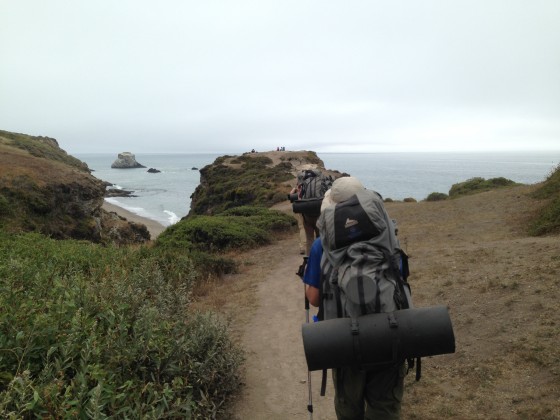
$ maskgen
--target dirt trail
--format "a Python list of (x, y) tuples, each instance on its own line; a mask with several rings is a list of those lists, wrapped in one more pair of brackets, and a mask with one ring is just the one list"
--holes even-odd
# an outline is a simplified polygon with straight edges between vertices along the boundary
[[(295, 273), (302, 261), (302, 257), (299, 253), (298, 238), (294, 236), (262, 249), (250, 257), (262, 263), (268, 262), (263, 268), (255, 267), (250, 271), (261, 279), (255, 291), (255, 307), (244, 329), (241, 339), (247, 353), (245, 384), (241, 397), (236, 406), (233, 419), (309, 419), (307, 370), (303, 349), (301, 334), (301, 326), (306, 320), (303, 283)], [(332, 419), (332, 401), (330, 386), (328, 396), (319, 397), (321, 374), (313, 371), (311, 382), (314, 413), (314, 419)], [(310, 309), (310, 317), (317, 311)]]
[[(456, 338), (457, 350), (455, 354), (426, 358), (423, 362), (423, 379), (416, 383), (412, 374), (406, 377), (402, 419), (520, 419), (527, 418), (560, 419), (560, 350), (557, 343), (560, 332), (560, 307), (556, 292), (560, 284), (560, 240), (557, 236), (538, 238), (527, 237), (523, 232), (528, 220), (540, 203), (528, 198), (531, 187), (520, 187), (436, 203), (388, 203), (388, 213), (399, 222), (401, 243), (411, 257), (411, 282), (415, 306), (421, 307), (444, 304), (449, 307)], [(270, 245), (244, 254), (241, 272), (228, 278), (209, 292), (209, 298), (231, 318), (234, 335), (247, 352), (241, 395), (226, 419), (307, 419), (308, 388), (306, 367), (301, 336), (301, 325), (305, 320), (303, 285), (295, 273), (302, 260), (296, 234)], [(332, 382), (329, 374), (326, 397), (319, 397), (320, 371), (312, 374), (314, 419), (333, 419)]]

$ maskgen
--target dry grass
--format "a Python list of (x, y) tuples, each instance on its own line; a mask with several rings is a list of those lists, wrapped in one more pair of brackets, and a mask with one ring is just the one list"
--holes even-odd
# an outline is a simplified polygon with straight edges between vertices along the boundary
[[(411, 281), (415, 306), (448, 305), (453, 323), (457, 349), (456, 353), (423, 359), (423, 376), (420, 382), (414, 382), (414, 375), (407, 375), (405, 398), (403, 405), (403, 419), (560, 419), (560, 349), (558, 339), (560, 335), (560, 311), (557, 293), (560, 285), (560, 241), (558, 236), (529, 237), (524, 233), (528, 222), (542, 204), (528, 197), (534, 186), (520, 186), (441, 202), (387, 203), (389, 214), (399, 222), (401, 242), (411, 256)], [(275, 256), (292, 254), (297, 247), (297, 237), (239, 256), (239, 260), (245, 262), (240, 274), (226, 278), (225, 282), (208, 291), (208, 299), (231, 319), (234, 332), (240, 336), (259, 304), (255, 298), (259, 283), (265, 275), (270, 276)], [(283, 324), (275, 325), (267, 324), (267, 328), (292, 328), (285, 325), (299, 320), (285, 320)], [(258, 377), (254, 381), (265, 381), (269, 372), (251, 372)], [(282, 364), (290, 364), (302, 357), (294, 350), (293, 360), (281, 360)], [(286, 392), (287, 412), (295, 397)], [(251, 330), (253, 339), (265, 333)], [(276, 309), (269, 304), (266, 311), (273, 313)], [(266, 360), (267, 354), (254, 356)], [(291, 384), (281, 384), (288, 389)], [(317, 403), (329, 405), (330, 401)]]
[(443, 202), (410, 204), (396, 203), (387, 205), (390, 215), (400, 221), (400, 236), (412, 257), (411, 262), (413, 295), (416, 305), (425, 306), (443, 303), (449, 306), (456, 336), (457, 352), (453, 354), (424, 360), (424, 378), (417, 384), (409, 376), (404, 410), (406, 418), (523, 419), (560, 419), (560, 349), (558, 341), (560, 334), (559, 302), (555, 293), (560, 285), (560, 242), (557, 236), (534, 238), (524, 234), (528, 221), (541, 204), (527, 196), (535, 187), (516, 187)]

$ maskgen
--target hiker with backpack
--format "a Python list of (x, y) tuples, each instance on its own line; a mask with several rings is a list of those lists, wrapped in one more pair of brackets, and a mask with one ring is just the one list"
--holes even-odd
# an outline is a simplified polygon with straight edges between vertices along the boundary
[(301, 214), (306, 239), (305, 244), (306, 255), (309, 255), (313, 241), (320, 235), (317, 226), (317, 221), (320, 214), (320, 207), (325, 193), (331, 187), (333, 180), (332, 176), (323, 174), (319, 169), (308, 169), (303, 171), (298, 177), (298, 199), (293, 204), (293, 211), (297, 214)]
[[(324, 196), (316, 226), (321, 234), (311, 245), (303, 280), (306, 286), (306, 297), (313, 306), (319, 307), (318, 320), (348, 317), (352, 319), (352, 326), (360, 315), (378, 312), (389, 312), (406, 307), (406, 292), (398, 283), (403, 281), (399, 268), (400, 259), (397, 255), (398, 244), (394, 221), (389, 219), (380, 196), (373, 191), (366, 190), (359, 180), (353, 177), (343, 177), (334, 181)], [(372, 366), (346, 366), (333, 369), (334, 399), (335, 411), (338, 419), (399, 419), (404, 388), (405, 365), (404, 359)], [(364, 282), (366, 278), (373, 279), (371, 284)]]

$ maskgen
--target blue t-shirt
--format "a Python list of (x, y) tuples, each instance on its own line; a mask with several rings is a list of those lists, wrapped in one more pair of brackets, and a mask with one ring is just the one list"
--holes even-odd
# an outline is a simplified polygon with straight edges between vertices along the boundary
[(311, 248), (304, 275), (303, 282), (308, 285), (318, 288), (320, 288), (321, 274), (321, 269), (320, 265), (323, 251), (322, 244), (320, 238), (316, 238), (313, 243)]

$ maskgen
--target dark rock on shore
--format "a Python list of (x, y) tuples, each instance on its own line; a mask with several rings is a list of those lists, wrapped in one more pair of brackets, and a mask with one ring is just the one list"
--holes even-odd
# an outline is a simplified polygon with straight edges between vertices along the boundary
[(130, 191), (117, 188), (108, 188), (105, 193), (105, 197), (135, 197), (137, 196), (133, 195), (134, 191)]

